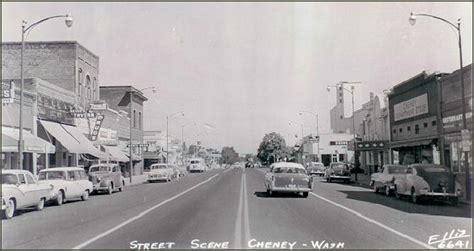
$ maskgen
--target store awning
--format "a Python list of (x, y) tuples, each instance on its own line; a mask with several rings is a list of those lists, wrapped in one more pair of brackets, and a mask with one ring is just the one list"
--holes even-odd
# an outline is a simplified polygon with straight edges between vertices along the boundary
[[(132, 154), (132, 160), (135, 161), (141, 161), (142, 159), (142, 157), (133, 153)], [(130, 156), (128, 152), (125, 153), (127, 157), (128, 159), (129, 157)]]
[(129, 160), (129, 158), (119, 147), (115, 146), (102, 146), (109, 155), (109, 160), (123, 162), (128, 162)]
[(87, 139), (77, 127), (70, 126), (48, 121), (44, 121), (40, 120), (41, 123), (47, 131), (59, 141), (68, 151), (72, 153), (76, 153), (89, 154), (100, 159), (107, 159), (107, 155), (98, 149), (93, 146), (92, 142)]
[(425, 145), (425, 146), (429, 145), (433, 143), (433, 139), (426, 139), (422, 140), (418, 139), (419, 140), (415, 139), (415, 140), (396, 142), (398, 141), (392, 141), (390, 145), (393, 150), (393, 148), (410, 147), (417, 146), (421, 146)]
[[(23, 130), (23, 140), (24, 144), (23, 151), (33, 153), (55, 153), (55, 146), (50, 143), (49, 142), (31, 134), (29, 131)], [(18, 152), (18, 148), (19, 130), (2, 126), (2, 152)]]

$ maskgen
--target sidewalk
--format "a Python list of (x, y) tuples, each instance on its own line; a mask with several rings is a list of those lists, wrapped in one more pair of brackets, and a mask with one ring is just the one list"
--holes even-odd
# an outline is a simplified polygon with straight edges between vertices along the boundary
[(357, 181), (355, 181), (355, 174), (352, 174), (352, 181), (353, 183), (363, 187), (370, 188), (370, 182), (371, 176), (366, 174), (358, 173), (357, 176)]
[(125, 185), (128, 186), (132, 186), (142, 184), (146, 182), (147, 182), (147, 178), (148, 178), (147, 174), (142, 174), (144, 175), (136, 175), (132, 176), (132, 183), (130, 183), (130, 179), (129, 177), (125, 177), (124, 179), (125, 181)]

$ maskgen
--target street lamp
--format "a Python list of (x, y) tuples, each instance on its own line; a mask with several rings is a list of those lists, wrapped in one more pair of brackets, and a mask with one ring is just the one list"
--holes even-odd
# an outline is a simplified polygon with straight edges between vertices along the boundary
[[(409, 22), (411, 25), (415, 25), (416, 23), (417, 16), (422, 16), (437, 19), (446, 23), (450, 25), (456, 29), (458, 33), (458, 41), (459, 55), (460, 69), (461, 85), (462, 105), (462, 109), (463, 131), (467, 130), (466, 111), (466, 105), (464, 85), (463, 70), (462, 44), (461, 35), (461, 20), (459, 17), (457, 20), (457, 25), (443, 18), (434, 15), (428, 14), (414, 13), (410, 13)], [(468, 200), (470, 200), (471, 194), (471, 190), (470, 173), (468, 159), (468, 152), (463, 150), (464, 154), (465, 177), (466, 187), (466, 196)]]
[[(354, 82), (342, 81), (337, 84), (332, 86), (328, 85), (327, 87), (327, 91), (330, 92), (331, 88), (337, 88), (341, 90), (344, 90), (351, 94), (352, 102), (352, 126), (353, 136), (354, 156), (354, 163), (355, 165), (356, 149), (356, 141), (355, 122), (354, 103), (354, 88), (355, 90), (354, 84), (361, 84), (361, 82)], [(352, 86), (351, 87), (350, 90), (343, 86), (348, 84)], [(355, 172), (355, 181), (357, 181), (357, 169), (356, 167)]]
[(168, 164), (169, 150), (169, 118), (177, 114), (182, 114), (180, 115), (184, 116), (184, 111), (181, 111), (177, 112), (170, 114), (166, 116), (166, 128), (167, 132), (166, 145), (166, 164)]
[(20, 77), (21, 81), (20, 90), (20, 100), (19, 123), (19, 131), (18, 152), (18, 168), (23, 169), (23, 101), (24, 79), (24, 61), (25, 39), (25, 33), (31, 31), (35, 27), (41, 23), (51, 19), (65, 17), (65, 23), (67, 27), (71, 27), (73, 23), (73, 18), (68, 14), (64, 15), (57, 15), (48, 17), (40, 20), (34, 23), (27, 27), (26, 28), (27, 23), (24, 19), (22, 22), (22, 39), (21, 46)]
[(318, 137), (317, 146), (318, 150), (317, 148), (318, 161), (320, 157), (319, 146), (319, 125), (318, 120), (319, 122), (318, 114), (308, 111), (304, 111), (304, 110), (299, 112), (300, 115), (303, 115), (303, 113), (306, 113), (314, 116), (316, 120), (316, 136)]
[(129, 132), (129, 174), (130, 184), (132, 181), (132, 171), (133, 167), (132, 152), (132, 148), (133, 144), (132, 140), (132, 136), (133, 130), (132, 132), (133, 124), (133, 120), (136, 118), (132, 118), (132, 109), (133, 93), (138, 92), (138, 93), (142, 93), (142, 91), (149, 89), (151, 89), (153, 93), (156, 93), (156, 87), (154, 86), (148, 87), (138, 90), (134, 90), (134, 89), (131, 85), (131, 88), (129, 94), (130, 101), (129, 108), (130, 119)]

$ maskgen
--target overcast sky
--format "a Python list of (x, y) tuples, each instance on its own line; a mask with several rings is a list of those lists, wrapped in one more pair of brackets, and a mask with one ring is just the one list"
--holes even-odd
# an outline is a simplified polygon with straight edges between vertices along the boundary
[[(212, 147), (233, 146), (241, 153), (255, 152), (265, 133), (277, 131), (294, 143), (294, 135), (301, 132), (300, 122), (304, 125), (304, 134), (315, 133), (315, 118), (310, 115), (299, 116), (298, 111), (308, 110), (320, 115), (319, 132), (329, 132), (329, 110), (336, 103), (334, 91), (327, 93), (326, 86), (341, 81), (361, 81), (355, 91), (356, 109), (369, 98), (369, 91), (377, 94), (425, 70), (429, 71), (451, 72), (459, 67), (459, 61), (456, 31), (448, 25), (434, 19), (420, 17), (415, 26), (408, 25), (409, 12), (435, 14), (456, 23), (457, 18), (462, 18), (463, 53), (465, 65), (472, 63), (472, 3), (182, 3), (2, 3), (2, 41), (21, 41), (21, 19), (31, 23), (47, 16), (70, 13), (74, 16), (73, 28), (66, 28), (62, 20), (53, 20), (42, 24), (30, 33), (28, 40), (76, 40), (101, 58), (99, 84), (104, 85), (133, 85), (138, 89), (153, 85), (157, 85), (157, 94), (144, 92), (149, 99), (145, 106), (145, 128), (149, 130), (166, 129), (166, 115), (181, 110), (185, 111), (185, 117), (175, 116), (170, 120), (170, 134), (180, 138), (182, 124), (198, 121), (198, 126), (189, 125), (184, 128), (185, 139), (194, 140), (201, 138), (204, 144)], [(350, 116), (350, 102), (346, 103), (346, 114)], [(202, 126), (205, 122), (213, 126)]]

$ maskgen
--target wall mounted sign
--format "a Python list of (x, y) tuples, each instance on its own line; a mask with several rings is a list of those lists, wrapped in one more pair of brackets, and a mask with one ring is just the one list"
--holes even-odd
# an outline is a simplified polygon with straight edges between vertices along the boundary
[(10, 104), (14, 102), (15, 91), (14, 93), (14, 91), (15, 85), (13, 81), (10, 81), (10, 83), (6, 83), (2, 82), (2, 104)]
[(399, 103), (394, 105), (394, 121), (397, 121), (413, 117), (427, 113), (428, 113), (428, 98), (426, 93), (424, 94), (416, 97)]

